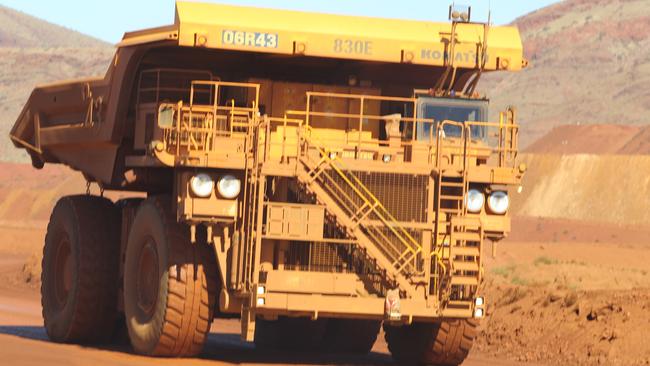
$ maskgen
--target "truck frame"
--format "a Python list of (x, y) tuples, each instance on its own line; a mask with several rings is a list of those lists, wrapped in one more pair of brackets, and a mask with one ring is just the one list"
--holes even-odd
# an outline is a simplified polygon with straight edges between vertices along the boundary
[(15, 146), (26, 149), (37, 169), (48, 163), (65, 164), (82, 173), (88, 182), (107, 190), (142, 192), (146, 197), (114, 201), (91, 195), (63, 197), (54, 208), (45, 242), (42, 289), (45, 324), (49, 338), (67, 343), (106, 340), (123, 325), (138, 353), (165, 356), (193, 356), (200, 352), (214, 317), (241, 317), (241, 336), (261, 348), (312, 349), (364, 353), (371, 349), (382, 323), (392, 356), (399, 361), (432, 364), (460, 364), (466, 357), (488, 304), (481, 293), (487, 239), (495, 244), (510, 232), (508, 189), (519, 185), (526, 166), (516, 164), (518, 127), (513, 107), (501, 113), (498, 122), (488, 122), (488, 100), (474, 92), (483, 72), (520, 70), (527, 66), (517, 28), (471, 22), (471, 10), (450, 8), (450, 24), (329, 15), (209, 4), (177, 2), (174, 25), (125, 34), (105, 77), (37, 86), (10, 133)]

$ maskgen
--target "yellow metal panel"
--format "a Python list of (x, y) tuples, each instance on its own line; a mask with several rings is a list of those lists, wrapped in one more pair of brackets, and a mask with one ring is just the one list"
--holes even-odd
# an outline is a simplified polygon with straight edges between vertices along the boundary
[(301, 204), (293, 204), (274, 202), (267, 205), (267, 220), (269, 224), (267, 228), (266, 234), (271, 236), (280, 237), (287, 239), (318, 241), (323, 239), (324, 213), (324, 206)]
[[(436, 66), (445, 66), (445, 44), (450, 39), (451, 23), (442, 23), (334, 15), (225, 5), (183, 2), (176, 2), (176, 25), (179, 30), (179, 45), (282, 54), (303, 54), (309, 56), (390, 62), (396, 63), (405, 62)], [(488, 51), (489, 59), (485, 69), (492, 70), (497, 69), (497, 59), (501, 60), (500, 67), (510, 70), (521, 70), (523, 60), (522, 45), (518, 30), (513, 27), (490, 27), (488, 39)], [(473, 68), (477, 66), (477, 44), (483, 43), (484, 29), (481, 24), (459, 24), (456, 31), (455, 65), (462, 68)]]
[(288, 271), (269, 271), (267, 277), (265, 285), (267, 292), (311, 293), (353, 295), (357, 294), (358, 287), (363, 288), (363, 284), (356, 274), (327, 273)]

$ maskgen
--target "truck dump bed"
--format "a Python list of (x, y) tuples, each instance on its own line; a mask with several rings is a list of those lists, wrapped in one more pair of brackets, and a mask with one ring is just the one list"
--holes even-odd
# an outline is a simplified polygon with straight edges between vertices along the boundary
[(224, 65), (250, 67), (252, 77), (261, 72), (272, 73), (275, 80), (298, 78), (302, 75), (319, 73), (321, 84), (353, 75), (372, 81), (372, 85), (397, 85), (400, 80), (409, 80), (409, 84), (429, 88), (447, 72), (453, 69), (453, 75), (443, 87), (461, 93), (474, 76), (483, 72), (499, 70), (517, 71), (526, 65), (518, 30), (513, 27), (487, 27), (483, 24), (465, 23), (440, 23), (332, 15), (209, 4), (177, 2), (174, 25), (125, 34), (104, 78), (86, 79), (39, 86), (32, 93), (10, 134), (14, 144), (28, 151), (35, 167), (39, 167), (46, 163), (63, 163), (83, 172), (87, 178), (109, 188), (124, 186), (125, 157), (138, 151), (133, 147), (136, 94), (136, 89), (142, 70), (155, 67), (175, 67), (190, 59), (197, 64), (194, 68)]

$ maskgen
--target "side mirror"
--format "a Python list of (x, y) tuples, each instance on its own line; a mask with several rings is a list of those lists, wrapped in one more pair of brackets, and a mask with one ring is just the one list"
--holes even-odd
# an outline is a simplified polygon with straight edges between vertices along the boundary
[(174, 125), (175, 107), (168, 105), (162, 105), (159, 110), (158, 117), (158, 126), (162, 128), (172, 128)]

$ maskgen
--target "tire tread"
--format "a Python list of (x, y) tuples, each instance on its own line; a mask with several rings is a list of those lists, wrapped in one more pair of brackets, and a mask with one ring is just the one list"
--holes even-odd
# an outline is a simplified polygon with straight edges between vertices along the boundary
[[(53, 211), (48, 225), (42, 263), (42, 299), (43, 315), (48, 335), (52, 340), (68, 343), (97, 343), (108, 342), (112, 337), (118, 315), (117, 310), (117, 295), (119, 284), (118, 274), (119, 266), (119, 230), (121, 223), (121, 217), (119, 212), (110, 200), (102, 197), (86, 195), (77, 195), (60, 198)], [(45, 286), (49, 283), (48, 272), (45, 268), (46, 264), (46, 257), (50, 255), (50, 243), (60, 221), (67, 218), (59, 216), (67, 213), (71, 214), (71, 220), (79, 242), (79, 251), (77, 273), (77, 290), (72, 319), (65, 334), (52, 334), (48, 325), (45, 296), (47, 296)]]
[(395, 327), (384, 324), (385, 338), (393, 358), (397, 361), (404, 364), (416, 364), (446, 366), (456, 366), (461, 364), (470, 352), (474, 340), (477, 334), (478, 323), (472, 319), (453, 319), (431, 324), (417, 323), (407, 326)]
[[(190, 243), (188, 238), (188, 227), (177, 222), (175, 217), (169, 209), (171, 202), (165, 197), (157, 197), (147, 200), (154, 204), (161, 215), (170, 247), (168, 286), (167, 304), (159, 342), (152, 354), (160, 356), (189, 357), (198, 355), (202, 350), (209, 332), (214, 309), (216, 288), (216, 264), (208, 247), (199, 243)], [(201, 317), (201, 313), (208, 315)]]

